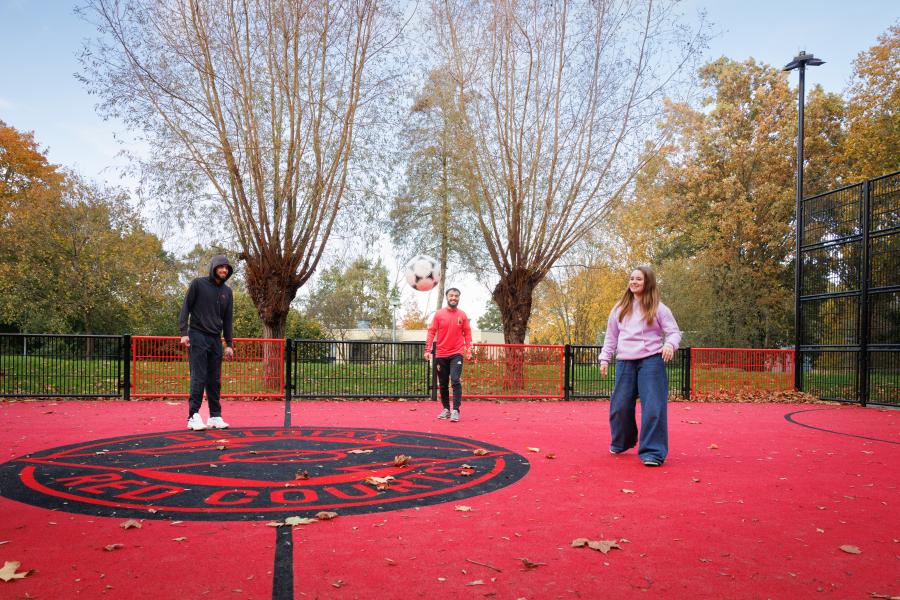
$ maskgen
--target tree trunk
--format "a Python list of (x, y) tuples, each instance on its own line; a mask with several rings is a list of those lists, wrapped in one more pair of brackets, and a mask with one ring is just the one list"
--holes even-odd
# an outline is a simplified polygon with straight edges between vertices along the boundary
[(441, 276), (438, 288), (438, 297), (436, 303), (436, 310), (442, 309), (446, 285), (447, 267), (449, 251), (449, 227), (450, 219), (449, 182), (447, 168), (447, 159), (444, 155), (442, 158), (442, 166), (440, 232), (440, 255), (438, 258), (441, 268)]
[[(505, 344), (524, 344), (532, 308), (533, 292), (540, 279), (535, 273), (524, 269), (520, 269), (501, 277), (491, 296), (500, 309), (503, 327)], [(525, 357), (523, 349), (511, 348), (505, 352), (505, 363), (504, 390), (510, 391), (523, 390), (525, 381)]]
[[(243, 256), (247, 266), (245, 277), (248, 292), (256, 307), (262, 324), (264, 338), (282, 340), (285, 335), (286, 322), (290, 307), (299, 286), (293, 283), (296, 278), (289, 260), (281, 257), (272, 259), (265, 257), (249, 257)], [(264, 386), (267, 391), (278, 388), (281, 374), (283, 370), (283, 354), (279, 351), (280, 343), (264, 343), (261, 354), (262, 366), (262, 373), (265, 382)], [(291, 281), (286, 287), (284, 281)]]

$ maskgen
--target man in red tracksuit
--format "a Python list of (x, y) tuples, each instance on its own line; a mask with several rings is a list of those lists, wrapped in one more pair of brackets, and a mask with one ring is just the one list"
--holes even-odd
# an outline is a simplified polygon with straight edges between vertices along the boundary
[[(465, 313), (457, 308), (461, 292), (456, 288), (451, 288), (446, 291), (447, 307), (437, 311), (428, 329), (425, 346), (425, 359), (429, 361), (432, 357), (431, 351), (432, 343), (436, 338), (435, 366), (439, 383), (441, 401), (443, 408), (437, 419), (448, 419), (452, 422), (459, 422), (462, 388), (460, 380), (463, 366), (463, 356), (467, 359), (471, 358), (472, 335), (469, 321)], [(451, 411), (448, 385), (452, 381), (453, 403)]]

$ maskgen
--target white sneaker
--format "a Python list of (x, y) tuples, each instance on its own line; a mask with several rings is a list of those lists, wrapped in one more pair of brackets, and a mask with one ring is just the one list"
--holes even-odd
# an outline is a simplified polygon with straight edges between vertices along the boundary
[(451, 413), (449, 409), (443, 409), (440, 414), (436, 417), (439, 419), (446, 419), (450, 418)]
[(453, 422), (458, 422), (460, 419), (460, 414), (458, 410), (453, 410), (450, 417), (450, 421)]
[(221, 417), (210, 417), (207, 423), (207, 427), (210, 428), (221, 429), (225, 429), (229, 427), (229, 424), (224, 421)]
[(197, 431), (204, 430), (207, 428), (204, 424), (201, 417), (198, 413), (194, 413), (187, 422), (187, 428), (193, 430)]

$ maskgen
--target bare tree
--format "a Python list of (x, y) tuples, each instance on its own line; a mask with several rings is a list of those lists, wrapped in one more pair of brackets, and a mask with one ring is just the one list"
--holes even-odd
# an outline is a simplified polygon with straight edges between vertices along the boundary
[(319, 264), (346, 192), (359, 112), (385, 81), (366, 82), (373, 54), (397, 34), (384, 28), (385, 19), (373, 0), (88, 0), (83, 14), (97, 24), (99, 36), (85, 47), (83, 80), (102, 98), (101, 111), (119, 117), (144, 135), (152, 155), (145, 168), (161, 193), (187, 203), (195, 212), (215, 212), (233, 234), (245, 262), (246, 287), (259, 313), (265, 337), (282, 338), (291, 301)]
[(535, 286), (544, 279), (551, 267), (588, 233), (600, 226), (611, 208), (629, 189), (642, 161), (641, 152), (658, 144), (662, 135), (654, 129), (665, 95), (676, 85), (703, 42), (703, 25), (697, 34), (680, 27), (671, 1), (567, 0), (433, 0), (432, 14), (442, 58), (461, 90), (457, 97), (466, 135), (461, 151), (467, 174), (468, 194), (489, 258), (500, 278), (491, 295), (501, 311), (506, 342), (519, 344), (525, 340)]

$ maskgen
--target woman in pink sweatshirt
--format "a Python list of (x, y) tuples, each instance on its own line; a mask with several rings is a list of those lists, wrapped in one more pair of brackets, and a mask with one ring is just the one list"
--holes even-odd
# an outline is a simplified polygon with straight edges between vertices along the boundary
[[(638, 454), (644, 465), (654, 467), (662, 465), (668, 453), (667, 409), (668, 379), (664, 363), (672, 359), (681, 339), (681, 333), (670, 309), (660, 301), (654, 273), (649, 267), (641, 266), (632, 271), (625, 293), (610, 312), (600, 360), (600, 372), (605, 378), (611, 358), (616, 355), (615, 384), (610, 403), (611, 454), (618, 454), (624, 452), (639, 443)], [(641, 400), (641, 426), (639, 440), (635, 415), (636, 401), (639, 396)]]

